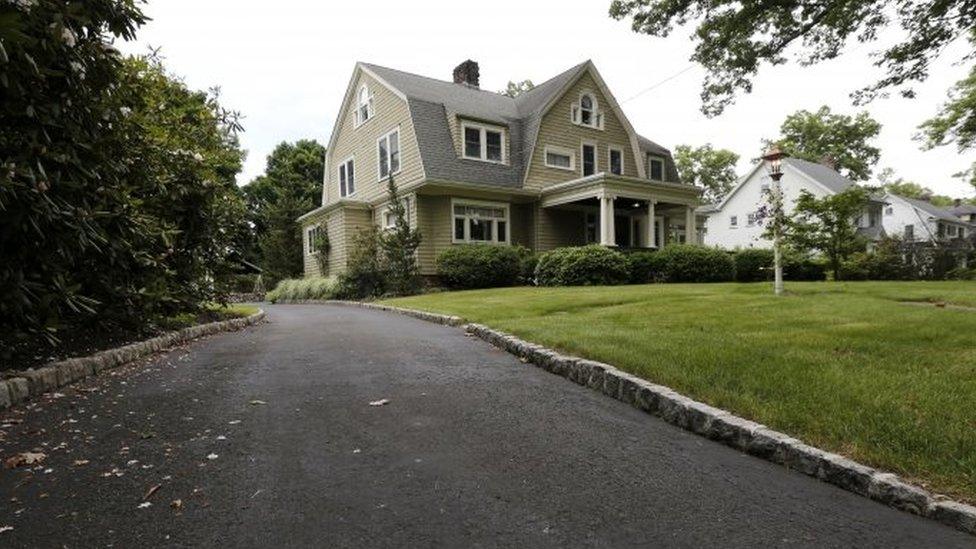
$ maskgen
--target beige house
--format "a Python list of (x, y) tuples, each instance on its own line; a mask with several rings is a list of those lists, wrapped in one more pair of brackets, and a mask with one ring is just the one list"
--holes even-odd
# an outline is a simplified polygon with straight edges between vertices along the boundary
[(699, 242), (695, 212), (701, 189), (680, 183), (669, 150), (637, 134), (591, 61), (576, 66), (514, 98), (480, 89), (478, 64), (469, 60), (455, 68), (452, 83), (364, 63), (356, 64), (328, 148), (321, 206), (298, 219), (303, 227), (306, 276), (321, 274), (316, 242), (325, 231), (331, 247), (325, 262), (330, 275), (342, 272), (355, 233), (373, 223), (381, 228), (391, 223), (387, 208), (387, 179), (392, 175), (405, 201), (411, 225), (420, 229), (423, 241), (417, 255), (422, 275), (436, 275), (435, 259), (440, 252), (457, 244), (522, 245), (537, 251), (596, 242), (607, 246), (652, 248), (679, 241)]

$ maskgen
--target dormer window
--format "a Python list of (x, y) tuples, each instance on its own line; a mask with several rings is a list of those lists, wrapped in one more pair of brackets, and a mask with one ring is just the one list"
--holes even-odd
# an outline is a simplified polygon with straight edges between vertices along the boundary
[(503, 128), (472, 123), (465, 121), (462, 125), (462, 154), (463, 158), (495, 163), (506, 163), (505, 133)]
[(603, 116), (599, 109), (598, 103), (594, 95), (588, 92), (581, 95), (578, 102), (573, 104), (571, 112), (572, 123), (596, 129), (603, 129)]
[(648, 156), (648, 178), (655, 181), (664, 181), (664, 158), (653, 156)]
[(373, 97), (369, 90), (368, 86), (364, 85), (359, 90), (357, 99), (356, 122), (357, 127), (370, 119), (373, 115)]

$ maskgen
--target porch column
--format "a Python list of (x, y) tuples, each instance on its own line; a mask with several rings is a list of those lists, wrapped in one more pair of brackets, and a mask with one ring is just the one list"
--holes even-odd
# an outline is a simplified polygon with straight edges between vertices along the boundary
[(695, 211), (695, 207), (690, 205), (686, 207), (685, 239), (686, 244), (697, 244), (697, 231)]
[(614, 196), (605, 193), (599, 195), (600, 205), (600, 219), (601, 223), (600, 244), (606, 246), (615, 246), (614, 203)]
[(656, 200), (652, 199), (648, 199), (648, 220), (646, 233), (647, 239), (647, 247), (652, 248), (656, 248), (656, 227), (655, 212)]

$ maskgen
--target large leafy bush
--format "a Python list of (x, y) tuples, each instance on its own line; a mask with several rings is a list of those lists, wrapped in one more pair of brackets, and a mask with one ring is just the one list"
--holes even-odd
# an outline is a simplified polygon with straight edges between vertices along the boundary
[(536, 268), (536, 283), (541, 286), (575, 286), (624, 284), (629, 280), (630, 276), (626, 259), (623, 254), (599, 245), (587, 245), (589, 246), (560, 248), (545, 253), (540, 256)]
[(656, 252), (661, 271), (661, 280), (668, 282), (723, 282), (733, 280), (735, 275), (735, 264), (731, 254), (721, 250), (697, 245), (681, 244), (676, 244), (665, 247)]
[(735, 279), (739, 282), (750, 282), (767, 281), (773, 278), (774, 253), (772, 249), (750, 248), (736, 251), (734, 255), (735, 267)]
[(445, 286), (455, 289), (468, 289), (512, 286), (518, 284), (522, 271), (523, 258), (518, 249), (510, 246), (497, 246), (478, 244), (452, 246), (440, 253), (436, 260), (438, 277)]
[(663, 257), (655, 251), (634, 251), (626, 254), (629, 276), (629, 281), (634, 284), (640, 284), (658, 282), (662, 282), (664, 277), (663, 266)]

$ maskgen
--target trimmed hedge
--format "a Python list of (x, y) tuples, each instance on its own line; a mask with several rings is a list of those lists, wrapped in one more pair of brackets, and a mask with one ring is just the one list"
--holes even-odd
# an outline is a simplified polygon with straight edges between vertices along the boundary
[(803, 257), (795, 257), (787, 256), (784, 261), (783, 269), (785, 279), (795, 281), (824, 281), (827, 277), (827, 266), (824, 261)]
[(662, 257), (656, 251), (635, 251), (626, 254), (628, 269), (630, 275), (629, 282), (633, 284), (641, 284), (659, 282), (663, 282), (663, 262)]
[(751, 282), (768, 281), (773, 278), (773, 273), (774, 255), (773, 250), (769, 249), (750, 248), (736, 251), (734, 255), (735, 267), (735, 280), (739, 282)]
[(722, 250), (698, 245), (676, 244), (664, 248), (654, 253), (658, 256), (654, 261), (660, 271), (660, 280), (666, 282), (721, 282), (732, 281), (735, 276), (735, 262), (730, 254)]
[(630, 278), (627, 260), (623, 254), (599, 245), (587, 245), (589, 246), (560, 248), (545, 253), (540, 256), (535, 271), (536, 283), (541, 286), (577, 286), (625, 284)]
[(336, 299), (339, 289), (338, 280), (334, 277), (310, 277), (308, 278), (283, 280), (271, 291), (266, 294), (266, 300), (272, 303), (279, 301), (308, 300), (321, 300)]
[(532, 253), (523, 247), (498, 246), (479, 244), (453, 246), (443, 251), (436, 259), (437, 272), (442, 283), (451, 289), (468, 289), (512, 286), (518, 284), (523, 276), (523, 265), (530, 260)]

